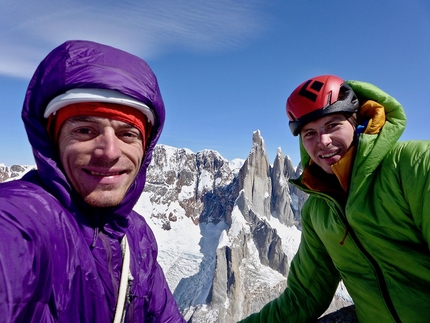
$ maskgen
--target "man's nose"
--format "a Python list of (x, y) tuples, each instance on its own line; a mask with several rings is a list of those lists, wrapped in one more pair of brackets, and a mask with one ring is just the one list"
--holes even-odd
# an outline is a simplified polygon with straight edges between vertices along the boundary
[(321, 145), (325, 147), (329, 145), (331, 142), (331, 138), (329, 134), (325, 133), (320, 133), (319, 137), (319, 141)]
[(107, 130), (99, 136), (97, 146), (94, 152), (95, 156), (108, 160), (113, 160), (118, 159), (121, 155), (120, 140), (112, 129)]

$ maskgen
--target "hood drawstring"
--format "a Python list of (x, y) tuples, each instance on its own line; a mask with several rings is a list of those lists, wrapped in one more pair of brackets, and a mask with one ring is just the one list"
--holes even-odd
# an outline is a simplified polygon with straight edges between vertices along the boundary
[(349, 228), (347, 226), (345, 229), (345, 233), (343, 238), (340, 242), (340, 245), (343, 245), (346, 239), (349, 232)]
[(99, 232), (99, 228), (97, 227), (95, 227), (93, 236), (93, 240), (91, 245), (91, 249), (92, 249), (96, 246), (96, 242), (98, 238)]

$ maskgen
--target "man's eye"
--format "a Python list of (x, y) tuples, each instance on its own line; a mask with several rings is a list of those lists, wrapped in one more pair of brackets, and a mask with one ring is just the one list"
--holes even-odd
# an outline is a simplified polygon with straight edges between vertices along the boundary
[(123, 140), (128, 142), (133, 141), (139, 140), (141, 136), (139, 131), (125, 131), (118, 134), (118, 137), (123, 139)]
[(329, 124), (328, 123), (327, 128), (332, 129), (338, 126), (340, 123), (336, 122), (334, 122)]
[(313, 131), (308, 131), (304, 133), (303, 134), (302, 136), (304, 137), (308, 137), (307, 138), (312, 136), (314, 133)]
[(75, 133), (80, 134), (91, 134), (92, 132), (90, 128), (82, 127), (80, 128), (78, 128), (74, 130)]

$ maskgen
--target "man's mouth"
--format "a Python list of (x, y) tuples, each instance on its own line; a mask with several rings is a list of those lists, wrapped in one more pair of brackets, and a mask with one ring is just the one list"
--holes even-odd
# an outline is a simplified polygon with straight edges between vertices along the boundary
[(319, 156), (320, 158), (325, 159), (330, 158), (338, 154), (340, 150), (337, 150), (337, 151), (330, 153), (324, 154)]
[(89, 171), (91, 170), (84, 169), (84, 173), (85, 172), (90, 175), (97, 176), (105, 177), (114, 176), (120, 175), (126, 173), (126, 171), (114, 172), (106, 172), (108, 173), (103, 172)]

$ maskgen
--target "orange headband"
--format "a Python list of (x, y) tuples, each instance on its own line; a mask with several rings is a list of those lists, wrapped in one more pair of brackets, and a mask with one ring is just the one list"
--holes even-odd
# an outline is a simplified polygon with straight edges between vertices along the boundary
[(68, 105), (62, 108), (55, 113), (49, 116), (48, 120), (47, 129), (49, 133), (54, 140), (58, 140), (58, 138), (61, 127), (66, 120), (72, 117), (81, 116), (92, 116), (109, 118), (131, 124), (139, 130), (146, 141), (151, 128), (147, 120), (147, 117), (141, 112), (134, 108), (128, 106), (110, 103), (92, 102), (85, 102), (83, 103), (77, 103)]

